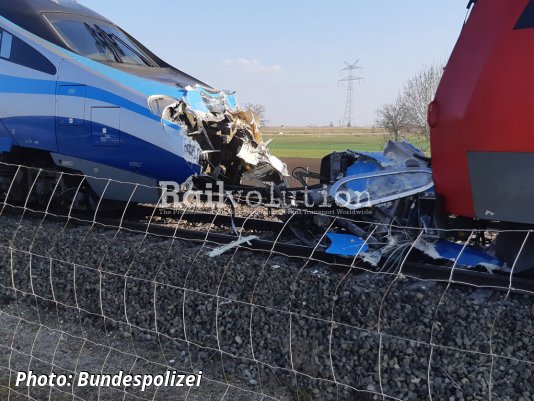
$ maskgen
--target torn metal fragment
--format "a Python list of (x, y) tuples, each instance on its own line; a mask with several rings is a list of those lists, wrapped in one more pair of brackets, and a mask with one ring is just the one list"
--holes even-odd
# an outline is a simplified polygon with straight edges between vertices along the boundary
[(232, 249), (238, 247), (243, 244), (247, 244), (250, 245), (250, 241), (252, 241), (258, 239), (258, 237), (256, 236), (248, 236), (239, 239), (228, 244), (216, 248), (209, 253), (209, 257), (216, 257), (221, 255)]
[(332, 242), (325, 252), (329, 254), (350, 257), (354, 257), (362, 254), (368, 251), (369, 247), (366, 243), (364, 239), (350, 234), (329, 233), (325, 236)]
[(499, 271), (503, 271), (503, 262), (496, 258), (490, 255), (484, 251), (468, 245), (441, 240), (431, 243), (424, 240), (418, 240), (414, 247), (434, 259), (444, 259), (454, 262), (459, 266), (471, 268), (479, 266), (486, 268), (489, 272)]
[(203, 173), (217, 179), (234, 184), (240, 183), (243, 178), (271, 181), (277, 184), (282, 183), (289, 174), (287, 167), (282, 161), (271, 154), (259, 131), (260, 125), (260, 118), (252, 109), (242, 110), (237, 106), (233, 94), (221, 91), (215, 91), (199, 86), (185, 88), (189, 91), (182, 100), (169, 104), (159, 98), (153, 98), (152, 103), (154, 108), (160, 108), (165, 107), (161, 114), (163, 120), (183, 127), (185, 133), (197, 142), (203, 151)]

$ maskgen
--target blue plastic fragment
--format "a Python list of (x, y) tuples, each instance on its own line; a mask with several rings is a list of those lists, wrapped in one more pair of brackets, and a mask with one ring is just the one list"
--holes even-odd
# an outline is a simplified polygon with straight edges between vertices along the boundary
[(377, 162), (384, 168), (390, 166), (394, 164), (394, 161), (387, 157), (381, 152), (368, 152), (354, 151), (355, 154), (371, 159)]
[(210, 112), (222, 112), (228, 109), (235, 110), (237, 106), (237, 101), (234, 95), (228, 92), (213, 92), (201, 87), (195, 87), (188, 90), (186, 97), (186, 100), (188, 104), (194, 111), (206, 113)]
[(187, 97), (187, 102), (192, 109), (196, 111), (201, 112), (208, 113), (209, 111), (203, 98), (202, 97), (200, 89), (196, 88), (189, 91), (188, 90)]
[(326, 251), (326, 253), (336, 255), (342, 256), (353, 257), (359, 254), (365, 253), (369, 248), (369, 247), (362, 238), (349, 234), (328, 233), (326, 236), (331, 241), (331, 245)]
[[(370, 159), (366, 159), (362, 160), (360, 159), (349, 167), (346, 172), (346, 176), (360, 175), (373, 173), (381, 170), (380, 166), (375, 161)], [(363, 178), (360, 180), (356, 180), (352, 181), (347, 184), (347, 188), (353, 191), (358, 192), (363, 192), (367, 190), (369, 185), (369, 178)]]
[(359, 160), (353, 164), (349, 167), (348, 167), (346, 172), (346, 176), (366, 174), (375, 172), (381, 170), (380, 166), (376, 162), (372, 160)]
[(494, 258), (483, 251), (466, 245), (465, 250), (463, 244), (454, 243), (442, 240), (439, 240), (435, 245), (435, 249), (441, 258), (456, 261), (457, 265), (472, 267), (486, 265), (502, 266), (502, 262), (498, 259)]
[(232, 110), (236, 109), (237, 107), (237, 102), (236, 98), (233, 94), (229, 93), (226, 93), (226, 100), (228, 108), (229, 108)]

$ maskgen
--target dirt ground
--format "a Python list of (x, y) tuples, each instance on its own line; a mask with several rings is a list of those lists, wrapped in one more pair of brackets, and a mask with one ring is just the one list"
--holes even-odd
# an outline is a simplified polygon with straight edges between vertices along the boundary
[[(298, 167), (302, 167), (310, 171), (320, 173), (321, 159), (299, 158), (284, 158), (283, 161), (287, 164), (290, 175), (291, 175), (294, 169)], [(292, 177), (290, 177), (288, 181), (290, 186), (300, 186), (300, 184), (297, 180)], [(312, 185), (318, 182), (314, 180), (309, 180), (309, 185)]]

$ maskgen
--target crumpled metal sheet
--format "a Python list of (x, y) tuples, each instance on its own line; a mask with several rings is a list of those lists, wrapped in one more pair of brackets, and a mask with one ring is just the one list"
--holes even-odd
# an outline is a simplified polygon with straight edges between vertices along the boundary
[(208, 160), (204, 173), (219, 178), (225, 178), (235, 183), (245, 176), (251, 178), (260, 179), (269, 178), (276, 182), (282, 182), (289, 174), (287, 167), (282, 161), (271, 154), (264, 141), (260, 131), (260, 118), (252, 109), (243, 110), (238, 107), (234, 96), (231, 92), (217, 91), (212, 91), (200, 86), (186, 88), (188, 92), (184, 99), (167, 107), (163, 112), (162, 119), (180, 125), (188, 135), (198, 142)]
[[(419, 167), (424, 168), (428, 167), (428, 162), (424, 161), (425, 154), (420, 150), (407, 141), (396, 142), (388, 141), (383, 152), (364, 152), (351, 150), (350, 153), (357, 157), (357, 162), (347, 170), (347, 175), (361, 173), (369, 172), (366, 168), (361, 172), (357, 166), (363, 166), (368, 163), (376, 166), (376, 170), (381, 170), (395, 167), (400, 168), (414, 168)], [(414, 156), (416, 154), (418, 158)]]
[[(424, 154), (408, 142), (390, 142), (386, 145), (384, 153), (349, 151), (357, 160), (345, 170), (344, 177), (332, 185), (330, 192), (331, 196), (345, 207), (354, 210), (365, 208), (393, 201), (427, 191), (434, 187), (431, 169), (424, 160)], [(419, 155), (420, 159), (413, 156)]]
[(434, 242), (428, 242), (424, 240), (418, 240), (414, 247), (434, 259), (442, 259), (454, 262), (459, 266), (471, 268), (479, 266), (486, 268), (489, 272), (503, 271), (504, 267), (504, 263), (497, 258), (490, 255), (483, 250), (465, 244), (441, 240)]

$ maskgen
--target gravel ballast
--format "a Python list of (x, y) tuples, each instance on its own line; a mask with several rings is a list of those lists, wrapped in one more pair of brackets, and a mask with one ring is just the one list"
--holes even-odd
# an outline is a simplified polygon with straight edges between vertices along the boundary
[[(345, 275), (308, 260), (239, 249), (215, 258), (207, 257), (213, 246), (93, 226), (78, 225), (2, 216), (0, 220), (0, 399), (21, 400), (102, 400), (129, 399), (170, 400), (383, 400), (489, 400), (504, 400), (523, 401), (534, 400), (534, 312), (532, 297), (501, 291), (425, 281), (396, 275), (370, 273)], [(14, 372), (31, 370), (41, 374), (83, 371), (113, 373), (120, 371), (161, 374), (168, 368), (190, 373), (203, 371), (203, 386), (189, 390), (174, 388), (150, 389), (142, 394), (139, 389), (83, 388), (59, 389), (14, 387)]]

